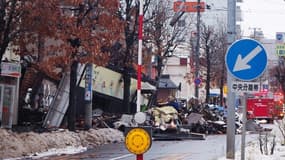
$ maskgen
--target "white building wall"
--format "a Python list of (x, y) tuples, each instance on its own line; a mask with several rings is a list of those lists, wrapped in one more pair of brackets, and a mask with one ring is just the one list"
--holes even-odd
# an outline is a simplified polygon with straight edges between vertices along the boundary
[(163, 70), (163, 74), (168, 74), (170, 75), (170, 79), (178, 86), (181, 82), (181, 91), (177, 93), (176, 97), (179, 98), (189, 99), (194, 96), (194, 85), (192, 84), (187, 83), (187, 81), (186, 74), (189, 73), (189, 69), (190, 70), (188, 65), (180, 65), (180, 58), (178, 57), (169, 57)]
[(210, 9), (206, 9), (204, 13), (201, 14), (201, 19), (206, 25), (215, 26), (213, 27), (218, 28), (222, 25), (226, 26), (227, 18), (227, 1), (225, 0), (205, 0), (207, 6), (208, 4), (211, 8)]
[(275, 77), (270, 76), (270, 69), (274, 68), (277, 64), (278, 66), (279, 57), (277, 56), (275, 46), (276, 48), (276, 40), (274, 39), (259, 39), (260, 43), (262, 44), (265, 49), (266, 50), (268, 59), (266, 71), (264, 72), (263, 77), (262, 85), (267, 84), (265, 85), (269, 85), (269, 90), (271, 87), (271, 89), (275, 86), (270, 86), (270, 82), (274, 81)]
[(265, 49), (267, 53), (268, 59), (270, 61), (278, 61), (278, 55), (277, 57), (275, 48), (276, 46), (275, 41), (277, 40), (273, 39), (261, 39), (260, 42), (263, 46)]

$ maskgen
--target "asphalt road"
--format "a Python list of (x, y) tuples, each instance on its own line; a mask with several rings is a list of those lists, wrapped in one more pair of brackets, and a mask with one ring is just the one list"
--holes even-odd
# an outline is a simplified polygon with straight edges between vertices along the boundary
[[(222, 157), (226, 157), (226, 135), (210, 135), (206, 137), (206, 140), (196, 140), (164, 141), (153, 141), (151, 147), (143, 156), (143, 160), (206, 160), (216, 160)], [(123, 143), (119, 143), (117, 144), (111, 144), (103, 145), (94, 149), (91, 149), (85, 152), (73, 155), (66, 155), (58, 156), (46, 157), (43, 159), (62, 160), (79, 160), (77, 159), (86, 160), (135, 160), (136, 156), (128, 151)], [(235, 139), (235, 143), (236, 145), (235, 150), (239, 152), (241, 144), (240, 141), (241, 135), (237, 135)], [(259, 135), (246, 135), (246, 141), (256, 140)]]

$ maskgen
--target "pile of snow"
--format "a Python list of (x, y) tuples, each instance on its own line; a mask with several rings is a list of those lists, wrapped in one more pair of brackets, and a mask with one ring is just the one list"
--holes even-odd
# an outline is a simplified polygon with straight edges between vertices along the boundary
[(38, 133), (32, 132), (18, 133), (10, 131), (11, 130), (0, 129), (0, 159), (9, 158), (13, 158), (17, 157), (28, 156), (32, 154), (41, 152), (45, 152), (51, 149), (61, 149), (69, 147), (74, 147), (78, 148), (85, 147), (89, 148), (95, 147), (99, 145), (110, 143), (122, 142), (124, 139), (123, 133), (117, 130), (109, 128), (105, 128), (101, 129), (92, 129), (85, 131), (71, 132), (67, 130), (61, 130), (50, 132)]
[[(274, 125), (262, 125), (262, 127), (267, 128), (272, 128), (268, 141), (268, 147), (266, 148), (270, 149), (272, 144), (272, 136), (276, 135), (276, 145), (273, 154), (270, 154), (270, 150), (267, 152), (269, 152), (268, 155), (262, 154), (260, 150), (260, 143), (258, 138), (248, 143), (245, 148), (245, 159), (248, 160), (281, 160), (285, 159), (285, 146), (281, 143), (284, 141), (283, 137), (279, 128), (279, 125), (285, 125), (283, 124), (278, 123), (275, 121)], [(241, 159), (241, 152), (240, 150), (235, 153), (235, 159)], [(221, 158), (217, 159), (219, 160), (224, 160), (227, 158), (223, 157)]]

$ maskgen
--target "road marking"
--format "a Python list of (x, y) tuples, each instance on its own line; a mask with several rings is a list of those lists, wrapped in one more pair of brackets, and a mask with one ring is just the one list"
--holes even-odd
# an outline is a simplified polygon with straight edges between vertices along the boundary
[(132, 154), (128, 154), (124, 155), (110, 159), (108, 160), (116, 160), (128, 157), (134, 155)]

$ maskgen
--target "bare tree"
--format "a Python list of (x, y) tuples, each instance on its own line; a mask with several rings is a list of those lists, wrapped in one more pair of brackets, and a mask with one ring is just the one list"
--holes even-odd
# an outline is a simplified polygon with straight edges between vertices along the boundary
[(213, 40), (214, 32), (213, 28), (204, 24), (203, 24), (201, 28), (202, 31), (201, 42), (204, 47), (203, 48), (205, 52), (206, 66), (206, 83), (205, 87), (206, 91), (206, 97), (205, 102), (208, 103), (209, 103), (210, 90), (210, 86), (211, 76), (210, 77), (211, 69), (211, 57), (213, 46)]
[[(149, 62), (144, 61), (143, 65), (148, 66), (152, 55), (156, 55), (158, 59), (157, 71), (159, 76), (161, 74), (162, 62), (166, 57), (171, 56), (173, 52), (177, 45), (175, 42), (178, 38), (182, 38), (181, 34), (184, 29), (178, 30), (169, 26), (169, 22), (173, 13), (170, 8), (171, 5), (170, 2), (161, 0), (157, 1), (145, 0), (143, 10), (144, 17), (143, 32), (144, 32), (143, 43), (143, 59)], [(130, 108), (129, 104), (130, 92), (129, 94), (130, 81), (130, 77), (133, 76), (135, 70), (134, 65), (137, 61), (138, 33), (138, 29), (139, 5), (138, 1), (134, 0), (121, 0), (121, 3), (119, 15), (124, 23), (124, 31), (125, 41), (117, 45), (121, 47), (114, 52), (112, 52), (120, 55), (122, 56), (116, 56), (118, 60), (113, 60), (114, 64), (119, 68), (122, 68), (124, 83), (124, 106), (126, 106), (127, 112), (134, 112), (134, 109)]]
[[(271, 69), (270, 72), (270, 76), (275, 78), (276, 81), (271, 82), (270, 86), (271, 85), (275, 85), (277, 86), (275, 91), (281, 89), (283, 93), (283, 102), (285, 99), (284, 95), (285, 91), (285, 61), (284, 57), (279, 57), (279, 61), (278, 65)], [(276, 121), (278, 125), (278, 127), (282, 135), (282, 139), (281, 144), (284, 145), (285, 143), (285, 118), (284, 118), (280, 121)]]
[(213, 74), (214, 72), (213, 77), (216, 77), (215, 81), (217, 81), (220, 91), (219, 100), (220, 98), (220, 105), (222, 106), (224, 102), (223, 103), (224, 95), (223, 88), (225, 84), (227, 76), (226, 75), (225, 58), (224, 58), (227, 51), (227, 36), (226, 27), (221, 27), (217, 32), (216, 38), (215, 38), (213, 46), (214, 46), (213, 53), (213, 54), (216, 59), (214, 60), (213, 67)]
[(23, 22), (22, 20), (21, 20), (26, 13), (26, 11), (23, 6), (24, 1), (20, 2), (20, 0), (0, 0), (0, 60), (2, 60), (2, 58), (8, 47), (13, 45), (16, 44), (16, 40), (22, 35), (25, 30), (26, 29), (22, 26)]
[[(284, 96), (285, 91), (285, 59), (282, 57), (280, 57), (279, 62), (279, 64), (271, 70), (270, 74), (275, 77), (278, 82), (281, 89), (283, 93)], [(285, 99), (284, 97), (283, 98)]]
[(184, 14), (178, 18), (174, 12), (173, 13), (172, 2), (163, 0), (159, 0), (157, 1), (152, 1), (149, 11), (147, 14), (147, 19), (145, 27), (145, 47), (150, 49), (152, 54), (148, 55), (155, 57), (155, 63), (154, 63), (156, 71), (156, 86), (158, 89), (160, 80), (164, 66), (168, 59), (168, 58), (173, 56), (177, 51), (179, 47), (189, 46), (189, 40), (191, 35), (190, 32), (193, 25), (193, 14)]
[(204, 51), (204, 56), (201, 56), (205, 58), (205, 63), (200, 64), (206, 68), (206, 87), (205, 85), (206, 93), (206, 97), (205, 102), (209, 104), (209, 99), (210, 93), (211, 83), (216, 84), (219, 86), (220, 92), (220, 105), (223, 105), (223, 88), (226, 76), (225, 75), (225, 66), (224, 57), (227, 49), (226, 32), (222, 28), (218, 30), (210, 26), (205, 26), (207, 25), (203, 24), (202, 27), (201, 45)]
[[(178, 40), (179, 42), (184, 41), (186, 36), (181, 33), (185, 33), (185, 32), (187, 28), (185, 27), (179, 27), (176, 25), (173, 27), (170, 26), (169, 23), (173, 15), (173, 13), (171, 10), (170, 6), (171, 6), (168, 1), (158, 0), (160, 1), (153, 1), (146, 18), (145, 32), (146, 34), (145, 40), (146, 40), (145, 46), (151, 46), (153, 54), (157, 57), (157, 77), (160, 77), (161, 73), (161, 70), (163, 66), (163, 59), (165, 59), (168, 57), (172, 56), (173, 53), (176, 48), (179, 44)], [(185, 21), (185, 18), (180, 20)]]

